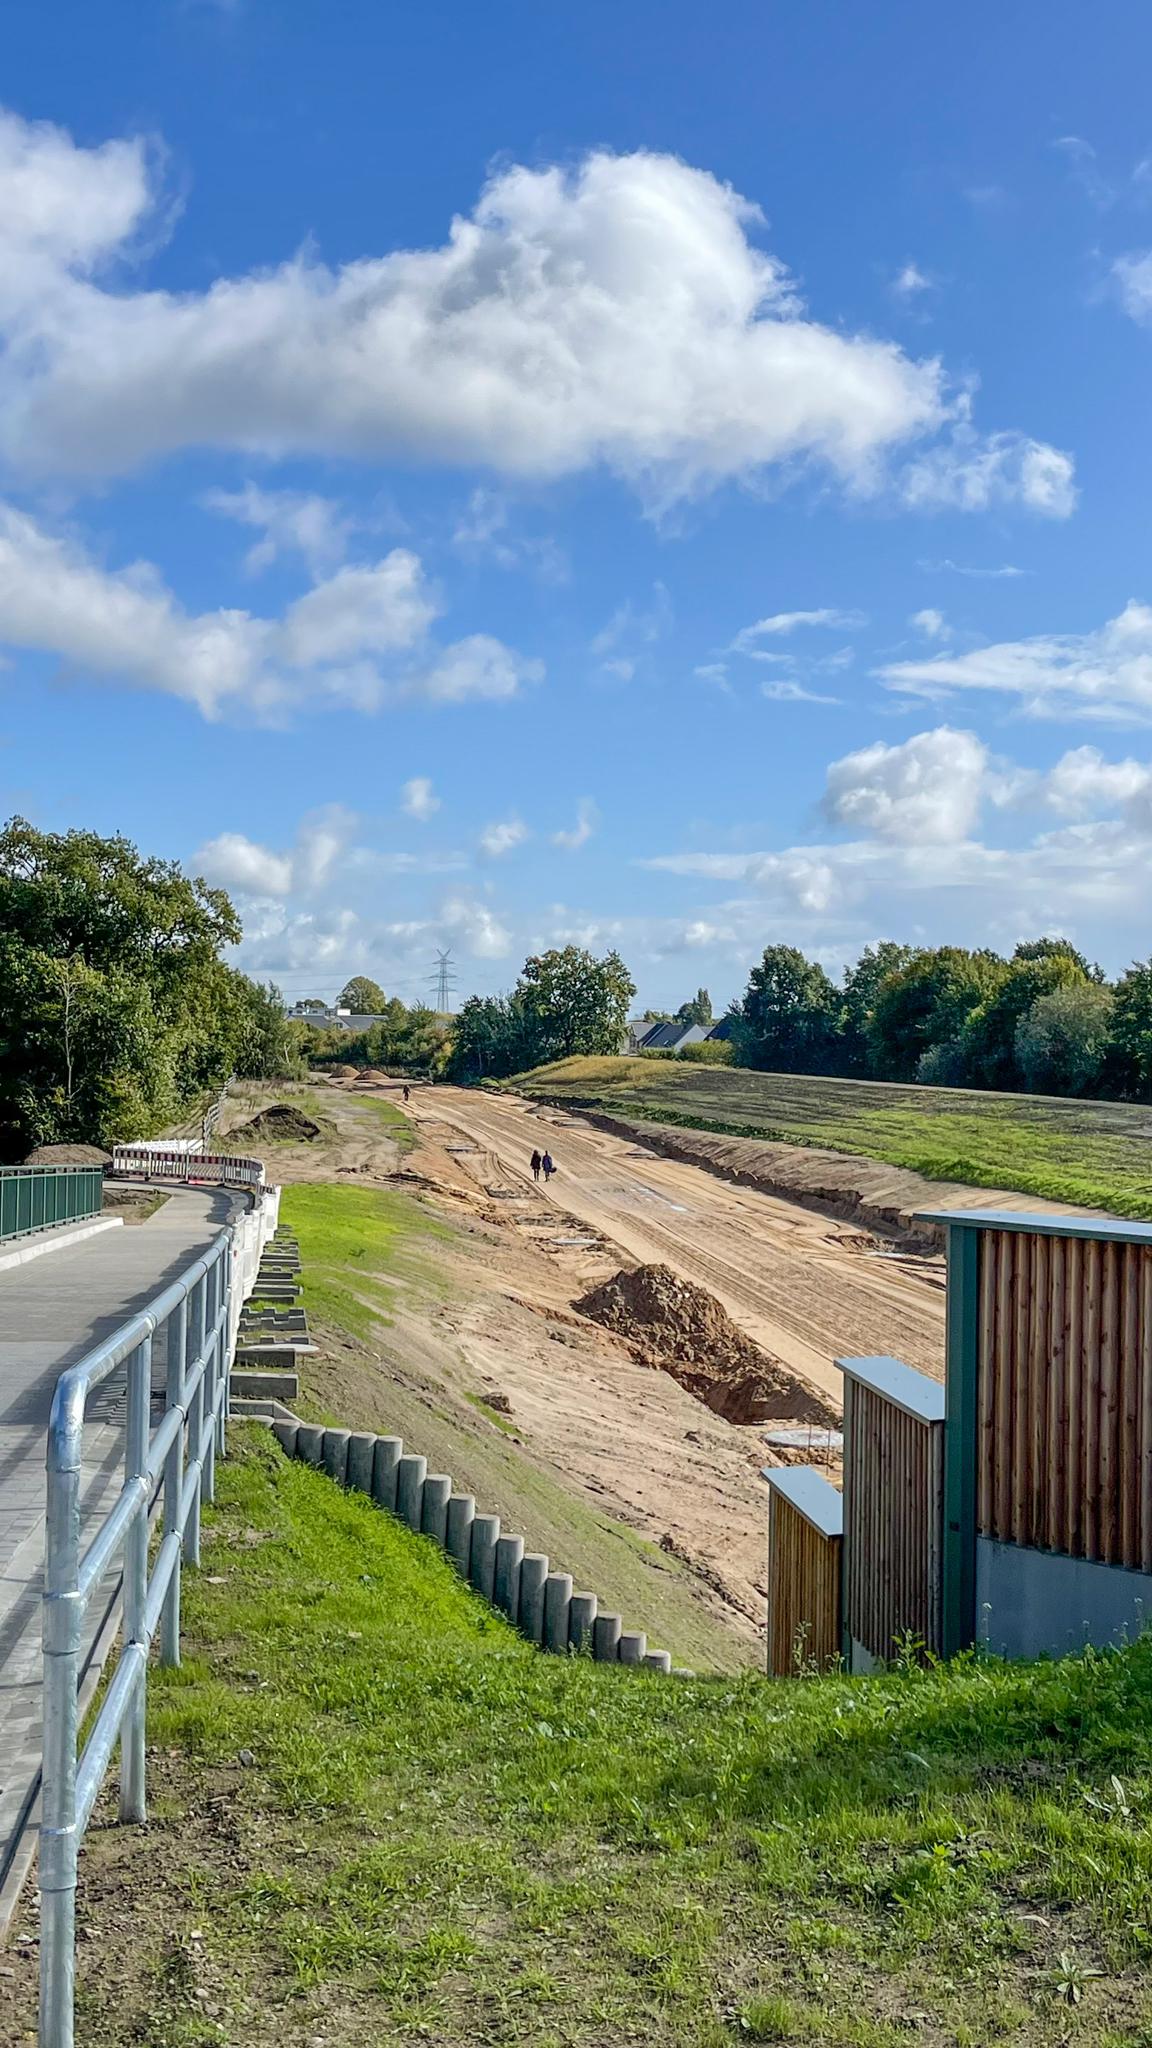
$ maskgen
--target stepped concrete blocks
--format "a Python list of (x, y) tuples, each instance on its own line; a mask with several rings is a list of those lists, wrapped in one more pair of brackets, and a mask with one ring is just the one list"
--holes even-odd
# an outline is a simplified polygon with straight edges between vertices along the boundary
[(367, 1494), (371, 1494), (376, 1437), (370, 1433), (354, 1432), (349, 1439), (347, 1466), (347, 1485), (352, 1489)]
[(273, 1433), (285, 1454), (290, 1458), (297, 1454), (297, 1442), (300, 1426), (298, 1422), (284, 1419), (277, 1419), (272, 1423)]
[(392, 1513), (396, 1512), (398, 1469), (400, 1460), (403, 1454), (403, 1440), (393, 1436), (378, 1436), (375, 1441), (371, 1485), (372, 1498), (379, 1506)]
[(448, 1507), (452, 1489), (451, 1476), (442, 1474), (427, 1474), (424, 1485), (421, 1518), (421, 1531), (444, 1548), (446, 1544)]
[(545, 1554), (526, 1553), (521, 1561), (518, 1625), (529, 1640), (539, 1645), (543, 1638), (544, 1614), (544, 1590), (549, 1571), (549, 1559)]
[(427, 1470), (427, 1460), (423, 1457), (406, 1453), (399, 1460), (397, 1471), (396, 1514), (412, 1529), (419, 1533), (421, 1525), (423, 1491)]
[(594, 1660), (599, 1662), (614, 1663), (618, 1661), (619, 1644), (622, 1631), (622, 1621), (619, 1615), (611, 1613), (599, 1613), (594, 1620), (592, 1638)]
[(667, 1675), (672, 1672), (671, 1653), (664, 1651), (651, 1651), (646, 1653), (643, 1661), (645, 1668)]
[(350, 1431), (341, 1429), (327, 1429), (324, 1433), (323, 1456), (323, 1467), (328, 1475), (342, 1485), (346, 1484)]
[(470, 1495), (451, 1494), (448, 1502), (446, 1520), (446, 1550), (456, 1568), (466, 1580), (469, 1576), (473, 1524), (475, 1517), (475, 1498)]
[(475, 1590), (489, 1601), (493, 1595), (496, 1547), (500, 1534), (500, 1517), (493, 1515), (476, 1515), (473, 1522), (470, 1561), (470, 1581)]
[(326, 1432), (322, 1427), (309, 1424), (300, 1424), (297, 1439), (297, 1456), (314, 1467), (320, 1467), (323, 1462), (324, 1439)]
[(502, 1535), (496, 1546), (493, 1595), (495, 1605), (514, 1623), (518, 1620), (521, 1570), (525, 1547), (523, 1537)]
[(552, 1653), (567, 1654), (569, 1643), (569, 1617), (573, 1584), (572, 1575), (562, 1572), (550, 1572), (545, 1583), (543, 1634), (543, 1647)]
[(618, 1662), (632, 1666), (642, 1666), (647, 1652), (647, 1640), (645, 1632), (624, 1631), (620, 1636), (618, 1650)]
[(596, 1594), (572, 1593), (569, 1611), (569, 1645), (576, 1654), (586, 1647), (591, 1648), (594, 1624), (597, 1617), (598, 1601)]

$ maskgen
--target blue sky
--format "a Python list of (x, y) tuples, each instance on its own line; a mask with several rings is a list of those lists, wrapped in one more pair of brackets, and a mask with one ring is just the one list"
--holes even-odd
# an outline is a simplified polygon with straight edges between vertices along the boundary
[(0, 127), (0, 771), (4, 805), (46, 826), (118, 830), (230, 887), (246, 921), (242, 963), (299, 998), (365, 970), (413, 1000), (450, 944), (461, 991), (509, 986), (527, 952), (569, 939), (623, 951), (646, 1004), (675, 1004), (702, 982), (726, 1002), (766, 942), (798, 942), (834, 971), (874, 939), (998, 944), (1062, 929), (1114, 969), (1150, 952), (1147, 879), (1152, 842), (1152, 422), (1152, 122), (1144, 86), (1152, 47), (1146, 9), (1118, 3), (1103, 35), (1078, 0), (951, 14), (914, 6), (702, 9), (672, 0), (566, 9), (204, 0), (11, 2)]

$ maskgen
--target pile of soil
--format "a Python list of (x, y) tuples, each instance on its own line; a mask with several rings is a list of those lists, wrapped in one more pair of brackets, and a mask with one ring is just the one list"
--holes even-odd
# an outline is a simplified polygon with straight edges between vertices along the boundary
[(640, 1362), (663, 1369), (710, 1409), (734, 1423), (757, 1424), (777, 1419), (831, 1423), (836, 1419), (823, 1398), (741, 1332), (718, 1301), (705, 1290), (681, 1278), (663, 1264), (645, 1264), (631, 1270), (623, 1269), (573, 1304), (577, 1310), (620, 1335)]
[(323, 1134), (321, 1125), (291, 1104), (276, 1103), (261, 1111), (249, 1121), (228, 1133), (230, 1140), (242, 1139), (269, 1142), (312, 1142)]
[(37, 1147), (27, 1157), (25, 1163), (31, 1165), (78, 1165), (106, 1167), (111, 1165), (111, 1154), (95, 1146), (83, 1144), (55, 1144)]
[(341, 1080), (357, 1078), (359, 1070), (353, 1066), (346, 1064), (335, 1064), (326, 1070), (330, 1077)]

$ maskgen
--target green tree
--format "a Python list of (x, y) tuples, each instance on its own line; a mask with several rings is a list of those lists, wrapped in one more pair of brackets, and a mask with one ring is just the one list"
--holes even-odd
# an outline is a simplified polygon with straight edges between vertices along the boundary
[(1110, 1058), (1116, 1081), (1123, 1092), (1139, 1099), (1148, 1099), (1152, 1094), (1152, 963), (1135, 963), (1119, 980), (1115, 987)]
[(504, 995), (492, 997), (472, 996), (466, 1001), (455, 1019), (447, 1072), (452, 1079), (465, 1083), (504, 1078), (534, 1064), (529, 1024), (518, 997)]
[(1112, 1030), (1114, 999), (1110, 988), (1088, 980), (1058, 988), (1038, 997), (1017, 1025), (1016, 1058), (1025, 1086), (1033, 1092), (1074, 1096), (1094, 1094), (1101, 1086)]
[(337, 1006), (358, 1015), (378, 1015), (384, 1011), (387, 999), (383, 990), (378, 983), (363, 975), (350, 978), (337, 999)]
[(906, 966), (914, 956), (914, 948), (891, 940), (866, 947), (854, 965), (845, 970), (840, 1010), (840, 1037), (841, 1071), (848, 1075), (868, 1073), (870, 1062), (870, 1027), (880, 989), (889, 978)]
[(1020, 1024), (1037, 1001), (1059, 989), (1087, 985), (1088, 967), (1076, 950), (1061, 941), (1043, 941), (1017, 948), (998, 987), (968, 1020), (960, 1039), (963, 1058), (963, 1079), (970, 1084), (990, 1089), (1011, 1090), (1019, 1085), (1021, 1075), (1017, 1060), (1017, 1035)]
[(833, 1061), (837, 1030), (836, 993), (825, 971), (795, 947), (778, 945), (766, 948), (760, 964), (752, 969), (742, 1007), (741, 1056), (757, 1068), (783, 1072), (825, 1072)]
[(590, 951), (571, 945), (527, 959), (514, 993), (521, 1006), (531, 1044), (534, 1065), (579, 1054), (592, 1055), (619, 1052), (636, 988), (619, 955), (614, 950), (597, 960)]
[(877, 992), (868, 1031), (872, 1070), (882, 1078), (899, 1080), (915, 1078), (922, 1057), (932, 1047), (946, 1045), (959, 1038), (971, 1014), (993, 995), (1007, 973), (1007, 964), (992, 951), (971, 952), (954, 946), (918, 951), (904, 967), (883, 980)]
[(700, 988), (693, 999), (681, 1005), (676, 1014), (676, 1021), (688, 1028), (693, 1026), (708, 1027), (713, 1023), (713, 1009), (709, 993), (706, 988)]

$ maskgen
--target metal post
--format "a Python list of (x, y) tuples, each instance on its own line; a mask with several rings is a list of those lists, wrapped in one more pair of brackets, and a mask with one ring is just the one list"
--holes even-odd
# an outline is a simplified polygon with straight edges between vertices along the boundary
[(945, 1485), (943, 1534), (942, 1649), (950, 1657), (974, 1642), (976, 1621), (975, 1578), (976, 1542), (976, 1439), (978, 1384), (979, 1276), (982, 1233), (975, 1227), (958, 1220), (947, 1225)]
[[(120, 1820), (141, 1823), (146, 1819), (145, 1782), (145, 1729), (147, 1637), (146, 1618), (148, 1562), (148, 1509), (146, 1489), (143, 1493), (125, 1537), (124, 1552), (122, 1654), (139, 1645), (145, 1662), (125, 1717), (121, 1740)], [(128, 1361), (127, 1415), (125, 1467), (126, 1484), (147, 1474), (150, 1426), (152, 1336), (148, 1336), (131, 1354)]]
[(217, 1445), (221, 1458), (226, 1455), (226, 1426), (230, 1411), (230, 1380), (232, 1360), (233, 1268), (232, 1248), (230, 1243), (221, 1253), (221, 1266), (224, 1312), (221, 1340), (220, 1367), (222, 1378), (222, 1397), (219, 1412), (217, 1435)]
[[(166, 1329), (167, 1361), (166, 1384), (166, 1409), (183, 1405), (188, 1331), (188, 1305), (186, 1297), (173, 1312)], [(181, 1558), (178, 1553), (165, 1598), (161, 1626), (160, 1658), (163, 1665), (174, 1667), (180, 1663)], [(165, 1537), (178, 1529), (184, 1466), (184, 1428), (177, 1433), (166, 1457), (164, 1474), (163, 1527)]]
[[(201, 1476), (196, 1467), (203, 1428), (204, 1408), (204, 1383), (202, 1378), (189, 1406), (188, 1427), (188, 1445), (194, 1473), (194, 1495), (185, 1529), (184, 1556), (186, 1562), (196, 1566), (200, 1565), (200, 1532)], [(192, 1297), (190, 1364), (194, 1368), (203, 1355), (205, 1338), (206, 1276), (202, 1275), (194, 1287)]]
[(75, 1810), (78, 1660), (82, 1617), (78, 1575), (81, 1420), (54, 1464), (55, 1441), (49, 1438), (43, 1626), (44, 1648), (42, 1802), (39, 1854), (40, 1922), (40, 2041), (43, 2048), (74, 2048), (75, 1898), (79, 1844)]
[(206, 1321), (208, 1336), (208, 1360), (205, 1373), (204, 1414), (210, 1424), (201, 1498), (211, 1504), (215, 1494), (216, 1403), (220, 1344), (217, 1328), (221, 1295), (221, 1271), (218, 1259), (210, 1266), (206, 1277), (207, 1293)]

